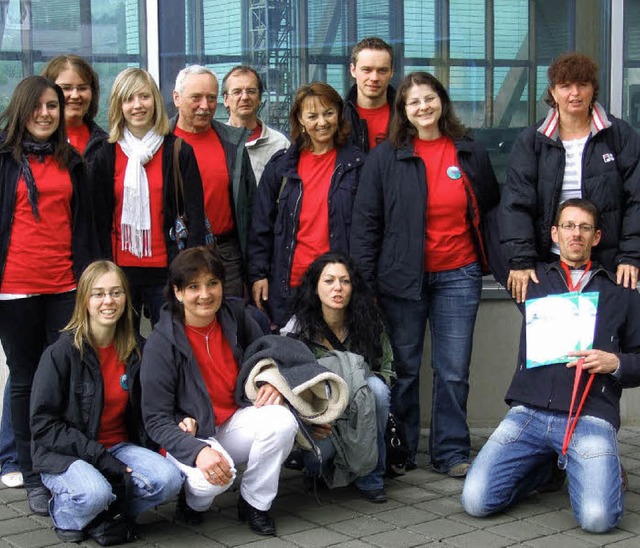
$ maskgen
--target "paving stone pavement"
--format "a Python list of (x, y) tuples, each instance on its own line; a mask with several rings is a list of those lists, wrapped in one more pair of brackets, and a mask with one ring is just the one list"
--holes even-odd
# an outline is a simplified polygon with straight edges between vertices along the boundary
[[(387, 483), (388, 503), (375, 505), (362, 499), (353, 487), (319, 492), (316, 496), (303, 492), (302, 476), (299, 472), (284, 470), (279, 495), (271, 509), (279, 532), (276, 538), (265, 538), (254, 534), (236, 519), (235, 506), (238, 494), (236, 489), (216, 499), (203, 524), (191, 527), (172, 521), (175, 504), (169, 503), (139, 518), (139, 539), (129, 547), (183, 548), (218, 547), (323, 547), (358, 548), (370, 546), (398, 548), (424, 546), (472, 548), (521, 546), (547, 548), (562, 548), (603, 546), (636, 548), (640, 545), (640, 427), (624, 427), (618, 435), (629, 484), (625, 502), (625, 516), (618, 528), (605, 535), (587, 534), (577, 527), (571, 512), (566, 487), (560, 492), (534, 495), (504, 513), (485, 519), (472, 518), (463, 512), (459, 499), (463, 482), (429, 471), (424, 451), (419, 456), (418, 469)], [(24, 489), (0, 489), (0, 548), (38, 548), (48, 546), (62, 546), (53, 531), (51, 519), (30, 515)], [(476, 452), (491, 433), (492, 429), (472, 429), (472, 443)], [(99, 546), (90, 540), (81, 545), (93, 548)], [(422, 439), (421, 447), (426, 449), (426, 439)]]

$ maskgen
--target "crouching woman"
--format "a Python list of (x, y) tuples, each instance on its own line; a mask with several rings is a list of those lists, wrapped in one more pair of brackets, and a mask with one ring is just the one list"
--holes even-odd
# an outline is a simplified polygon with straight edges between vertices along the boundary
[(122, 541), (130, 540), (126, 532), (137, 515), (177, 495), (183, 482), (179, 470), (162, 456), (140, 445), (145, 437), (141, 419), (138, 379), (140, 352), (132, 321), (132, 308), (126, 279), (119, 267), (109, 261), (98, 261), (91, 264), (80, 278), (73, 315), (59, 340), (45, 351), (35, 376), (31, 399), (31, 424), (33, 439), (33, 465), (52, 495), (49, 508), (59, 539), (69, 542), (79, 542), (90, 536), (100, 541), (95, 535), (111, 527), (123, 532)]

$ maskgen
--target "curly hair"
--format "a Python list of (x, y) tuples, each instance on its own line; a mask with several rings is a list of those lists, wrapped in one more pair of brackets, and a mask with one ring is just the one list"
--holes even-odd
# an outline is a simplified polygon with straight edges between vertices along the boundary
[(545, 102), (554, 109), (556, 107), (556, 103), (551, 94), (550, 90), (558, 84), (567, 83), (591, 83), (593, 87), (593, 92), (592, 103), (597, 101), (599, 90), (598, 67), (597, 63), (592, 59), (586, 55), (576, 52), (568, 52), (560, 55), (552, 62), (547, 71), (549, 82), (545, 98)]
[(301, 338), (310, 341), (323, 340), (327, 327), (323, 316), (321, 302), (317, 292), (318, 283), (326, 266), (332, 264), (343, 264), (349, 275), (352, 286), (351, 299), (347, 307), (345, 321), (349, 336), (349, 351), (362, 355), (372, 370), (379, 370), (383, 352), (381, 343), (384, 326), (372, 293), (361, 274), (357, 270), (352, 260), (341, 253), (329, 252), (317, 258), (308, 268), (294, 296), (291, 311), (295, 315)]
[(406, 99), (411, 88), (415, 86), (426, 85), (432, 88), (438, 96), (442, 105), (442, 112), (438, 124), (438, 128), (441, 134), (454, 140), (463, 138), (468, 135), (469, 131), (456, 116), (452, 102), (446, 90), (440, 81), (430, 73), (418, 71), (406, 75), (399, 86), (395, 98), (389, 129), (389, 139), (394, 148), (398, 149), (406, 146), (418, 135), (418, 131), (409, 120), (406, 113)]

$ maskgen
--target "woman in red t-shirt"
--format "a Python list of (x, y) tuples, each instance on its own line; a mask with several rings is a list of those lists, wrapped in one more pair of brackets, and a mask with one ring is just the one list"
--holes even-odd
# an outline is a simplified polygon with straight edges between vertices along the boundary
[(98, 110), (100, 89), (98, 76), (89, 63), (77, 55), (69, 54), (55, 57), (48, 62), (43, 69), (41, 74), (58, 85), (63, 90), (65, 101), (65, 122), (69, 141), (83, 157), (86, 163), (90, 164), (100, 142), (107, 139), (107, 134), (94, 120)]
[(81, 158), (68, 143), (64, 124), (60, 124), (64, 111), (64, 97), (60, 88), (41, 76), (32, 76), (23, 80), (17, 85), (7, 108), (0, 116), (0, 235), (0, 340), (6, 355), (11, 377), (11, 414), (19, 465), (27, 489), (30, 508), (35, 513), (47, 515), (49, 497), (31, 463), (29, 412), (31, 386), (40, 357), (45, 348), (56, 340), (60, 329), (67, 323), (72, 311), (77, 277), (94, 256), (97, 248), (91, 217), (90, 199)]
[(421, 71), (406, 75), (397, 92), (388, 141), (377, 146), (368, 156), (355, 202), (351, 239), (351, 255), (369, 283), (377, 290), (378, 300), (388, 321), (398, 379), (392, 390), (392, 412), (405, 426), (410, 455), (407, 468), (415, 468), (421, 421), (419, 401), (419, 378), (427, 319), (431, 330), (431, 364), (434, 372), (429, 453), (433, 470), (463, 478), (470, 464), (470, 443), (466, 411), (473, 332), (482, 288), (482, 273), (488, 271), (482, 230), (486, 213), (498, 204), (500, 192), (486, 150), (468, 137), (468, 132), (456, 116), (447, 91), (433, 75)]
[(344, 116), (344, 103), (339, 94), (328, 84), (315, 82), (298, 89), (289, 117), (292, 145), (288, 150), (276, 154), (266, 165), (254, 203), (248, 250), (248, 266), (254, 302), (260, 308), (267, 304), (272, 320), (279, 325), (284, 325), (290, 315), (288, 310), (293, 288), (298, 287), (309, 265), (321, 254), (330, 251), (348, 253), (352, 208), (364, 156), (358, 148), (346, 144), (349, 128)]
[(132, 320), (132, 309), (127, 282), (122, 270), (110, 261), (98, 261), (90, 264), (79, 280), (74, 312), (59, 340), (44, 352), (34, 381), (32, 399), (33, 463), (53, 497), (50, 511), (58, 537), (64, 542), (80, 542), (106, 528), (117, 531), (122, 543), (131, 539), (130, 524), (137, 515), (176, 496), (182, 484), (182, 478), (178, 469), (164, 457), (141, 446), (148, 440), (143, 428), (140, 407), (139, 372), (141, 353)]
[[(158, 321), (160, 309), (164, 302), (163, 293), (169, 264), (181, 248), (205, 244), (204, 204), (202, 182), (193, 150), (186, 142), (179, 141), (179, 171), (182, 176), (183, 186), (181, 191), (175, 176), (174, 164), (177, 138), (169, 131), (169, 123), (158, 87), (149, 72), (138, 68), (127, 68), (117, 76), (112, 87), (109, 103), (109, 139), (101, 145), (90, 168), (93, 190), (97, 227), (104, 256), (111, 259), (123, 269), (130, 283), (135, 314), (134, 325), (138, 330), (143, 307), (148, 311), (152, 326)], [(176, 237), (176, 218), (182, 214), (187, 232), (186, 238)]]

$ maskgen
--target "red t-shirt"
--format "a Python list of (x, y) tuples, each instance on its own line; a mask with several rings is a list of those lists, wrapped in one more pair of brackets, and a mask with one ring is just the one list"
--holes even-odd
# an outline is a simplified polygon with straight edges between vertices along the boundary
[(98, 437), (98, 441), (107, 448), (128, 440), (125, 418), (127, 405), (129, 397), (126, 387), (125, 364), (118, 359), (117, 353), (114, 344), (109, 346), (97, 349), (104, 386), (104, 401)]
[(89, 141), (90, 136), (90, 132), (88, 126), (83, 123), (78, 126), (66, 126), (67, 133), (69, 142), (80, 154), (84, 154), (84, 152)]
[(380, 107), (371, 109), (362, 107), (357, 105), (357, 111), (361, 119), (367, 122), (368, 137), (370, 149), (372, 149), (387, 137), (387, 129), (389, 120), (390, 112), (389, 104), (385, 102), (385, 104)]
[(414, 139), (415, 153), (425, 162), (427, 177), (426, 238), (425, 253), (425, 271), (432, 272), (450, 270), (464, 266), (477, 260), (477, 255), (473, 243), (470, 222), (467, 215), (468, 201), (466, 190), (468, 182), (459, 165), (455, 145), (451, 139), (443, 137), (433, 140)]
[(114, 182), (115, 202), (115, 237), (113, 255), (117, 265), (129, 267), (167, 267), (168, 259), (163, 229), (164, 220), (163, 207), (163, 187), (162, 154), (164, 145), (161, 146), (153, 157), (144, 167), (148, 178), (151, 221), (151, 257), (137, 257), (128, 251), (122, 250), (121, 225), (124, 184), (124, 177), (128, 159), (118, 143), (116, 145), (116, 156)]
[(262, 128), (261, 124), (258, 124), (251, 132), (247, 138), (247, 142), (251, 142), (259, 138), (262, 132)]
[(215, 417), (215, 426), (219, 425), (226, 421), (238, 408), (234, 398), (235, 387), (238, 374), (238, 368), (230, 346), (223, 333), (219, 323), (215, 321), (205, 327), (194, 327), (185, 324), (185, 332), (198, 364), (213, 406)]
[(332, 176), (335, 166), (338, 151), (334, 148), (324, 154), (316, 155), (306, 149), (301, 152), (298, 164), (298, 172), (302, 181), (302, 197), (296, 242), (291, 271), (290, 285), (295, 288), (301, 284), (302, 277), (312, 262), (320, 255), (329, 251), (329, 230), (328, 197)]
[(199, 133), (186, 132), (177, 127), (174, 132), (176, 136), (184, 139), (194, 150), (203, 185), (205, 214), (209, 221), (214, 235), (219, 235), (231, 232), (234, 228), (233, 214), (231, 209), (230, 180), (225, 153), (220, 140), (211, 126), (206, 131)]
[(20, 177), (17, 185), (16, 196), (7, 255), (0, 293), (19, 294), (52, 294), (72, 290), (76, 284), (72, 268), (72, 220), (71, 203), (73, 190), (69, 172), (57, 164), (52, 155), (46, 155), (43, 162), (29, 155), (29, 163), (38, 191), (38, 202), (39, 221), (35, 220), (28, 198), (28, 191), (24, 178)]

